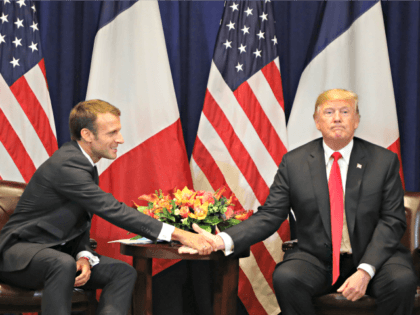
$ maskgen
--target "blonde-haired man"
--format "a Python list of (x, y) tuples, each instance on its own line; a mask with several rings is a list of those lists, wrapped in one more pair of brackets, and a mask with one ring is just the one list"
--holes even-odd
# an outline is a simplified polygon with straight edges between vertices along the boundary
[[(311, 297), (338, 291), (348, 300), (356, 301), (366, 293), (376, 298), (378, 315), (410, 315), (413, 306), (416, 282), (409, 251), (399, 242), (406, 228), (403, 200), (403, 190), (399, 174), (399, 162), (395, 153), (353, 136), (360, 120), (357, 95), (353, 92), (341, 89), (334, 89), (321, 93), (316, 102), (314, 118), (317, 129), (321, 131), (322, 137), (287, 153), (282, 160), (266, 201), (251, 218), (213, 238), (218, 248), (237, 254), (257, 242), (265, 239), (275, 232), (288, 216), (291, 207), (296, 215), (296, 229), (298, 246), (285, 254), (284, 259), (276, 268), (273, 274), (273, 285), (283, 315), (315, 315)], [(201, 234), (212, 237), (203, 231), (197, 229)]]
[(31, 179), (21, 197), (14, 213), (0, 233), (0, 278), (6, 283), (31, 289), (43, 288), (42, 307), (42, 315), (69, 315), (71, 311), (71, 300), (73, 287), (81, 287), (91, 289), (103, 289), (96, 314), (126, 315), (131, 302), (131, 297), (136, 277), (136, 270), (124, 262), (100, 255), (91, 250), (89, 244), (89, 237), (91, 217), (95, 214), (124, 229), (151, 239), (177, 240), (184, 244), (197, 249), (200, 254), (209, 254), (213, 249), (214, 243), (199, 235), (180, 230), (149, 217), (125, 205), (100, 189), (98, 185), (98, 175), (95, 164), (102, 158), (113, 159), (117, 158), (117, 147), (124, 142), (121, 132), (120, 111), (115, 106), (100, 100), (80, 102), (70, 113), (70, 126), (72, 141), (65, 144), (40, 166)]

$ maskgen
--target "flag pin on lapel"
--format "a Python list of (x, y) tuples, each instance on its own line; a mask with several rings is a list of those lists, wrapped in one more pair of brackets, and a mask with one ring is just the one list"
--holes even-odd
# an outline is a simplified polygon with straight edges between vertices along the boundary
[(357, 168), (361, 169), (362, 167), (362, 165), (358, 163), (357, 164)]

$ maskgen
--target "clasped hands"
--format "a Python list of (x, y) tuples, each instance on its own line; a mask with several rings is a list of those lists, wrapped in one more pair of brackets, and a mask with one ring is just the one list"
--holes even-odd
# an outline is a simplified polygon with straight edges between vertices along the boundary
[(178, 249), (179, 254), (194, 254), (207, 255), (214, 251), (224, 249), (224, 243), (220, 236), (214, 235), (202, 229), (195, 223), (192, 226), (194, 230), (198, 234), (191, 233), (187, 233), (192, 235), (189, 235), (189, 239), (180, 240), (183, 246)]

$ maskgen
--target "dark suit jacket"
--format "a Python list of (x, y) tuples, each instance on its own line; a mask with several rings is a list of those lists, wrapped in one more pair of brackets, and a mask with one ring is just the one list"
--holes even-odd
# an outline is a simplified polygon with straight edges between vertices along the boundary
[[(328, 184), (326, 174), (326, 168), (322, 138), (313, 141), (290, 152), (284, 156), (274, 180), (268, 197), (264, 205), (258, 208), (258, 212), (245, 221), (225, 231), (233, 238), (235, 253), (239, 253), (256, 242), (264, 240), (278, 229), (280, 225), (288, 216), (291, 207), (295, 212), (298, 243), (297, 249), (286, 255), (284, 260), (295, 259), (306, 260), (323, 268), (328, 268), (332, 258), (332, 249)], [(399, 174), (399, 163), (397, 155), (385, 149), (355, 137), (349, 164), (345, 194), (345, 210), (355, 266), (361, 263), (367, 263), (379, 269), (386, 261), (411, 266), (409, 252), (400, 242), (406, 227), (406, 222), (403, 201), (403, 190)]]
[(0, 232), (0, 271), (13, 271), (23, 269), (37, 252), (44, 248), (54, 246), (77, 239), (74, 251), (75, 255), (82, 250), (92, 251), (89, 245), (89, 236), (91, 217), (95, 214), (112, 223), (122, 228), (154, 240), (158, 237), (162, 227), (162, 223), (133, 209), (118, 201), (111, 195), (101, 190), (97, 184), (97, 176), (94, 172), (94, 168), (83, 154), (75, 140), (65, 144), (50, 157), (46, 162), (42, 164), (32, 177), (20, 199), (15, 211), (8, 222)]

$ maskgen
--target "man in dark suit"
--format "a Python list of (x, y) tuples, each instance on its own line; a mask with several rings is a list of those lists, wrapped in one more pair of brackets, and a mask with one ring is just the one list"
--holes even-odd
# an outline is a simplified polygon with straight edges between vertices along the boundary
[(31, 179), (21, 197), (14, 213), (0, 233), (0, 279), (7, 283), (30, 289), (43, 288), (42, 307), (42, 315), (61, 315), (70, 314), (73, 287), (102, 288), (97, 314), (127, 314), (136, 277), (135, 269), (123, 262), (97, 254), (90, 249), (89, 240), (91, 217), (95, 214), (124, 229), (151, 239), (177, 240), (198, 250), (200, 254), (210, 254), (215, 244), (202, 236), (177, 229), (143, 214), (119, 202), (111, 195), (101, 190), (98, 185), (98, 175), (95, 164), (102, 158), (113, 159), (117, 158), (117, 147), (124, 142), (121, 134), (120, 111), (109, 103), (97, 99), (80, 103), (71, 110), (69, 123), (72, 141), (65, 144), (40, 166)]
[[(251, 218), (229, 229), (214, 238), (219, 249), (226, 249), (226, 254), (239, 253), (257, 242), (264, 240), (277, 230), (292, 208), (296, 216), (296, 229), (298, 246), (285, 254), (284, 259), (276, 268), (273, 274), (273, 284), (282, 313), (286, 315), (295, 314), (310, 315), (315, 314), (311, 297), (337, 291), (349, 300), (355, 301), (367, 293), (376, 298), (378, 314), (411, 314), (416, 287), (416, 281), (409, 252), (400, 242), (406, 227), (403, 199), (403, 190), (399, 174), (399, 162), (396, 154), (359, 138), (354, 138), (354, 133), (359, 124), (358, 97), (354, 92), (338, 89), (323, 92), (317, 99), (314, 116), (316, 126), (323, 136), (286, 154), (282, 160), (266, 201)], [(197, 228), (198, 233), (212, 237)]]

